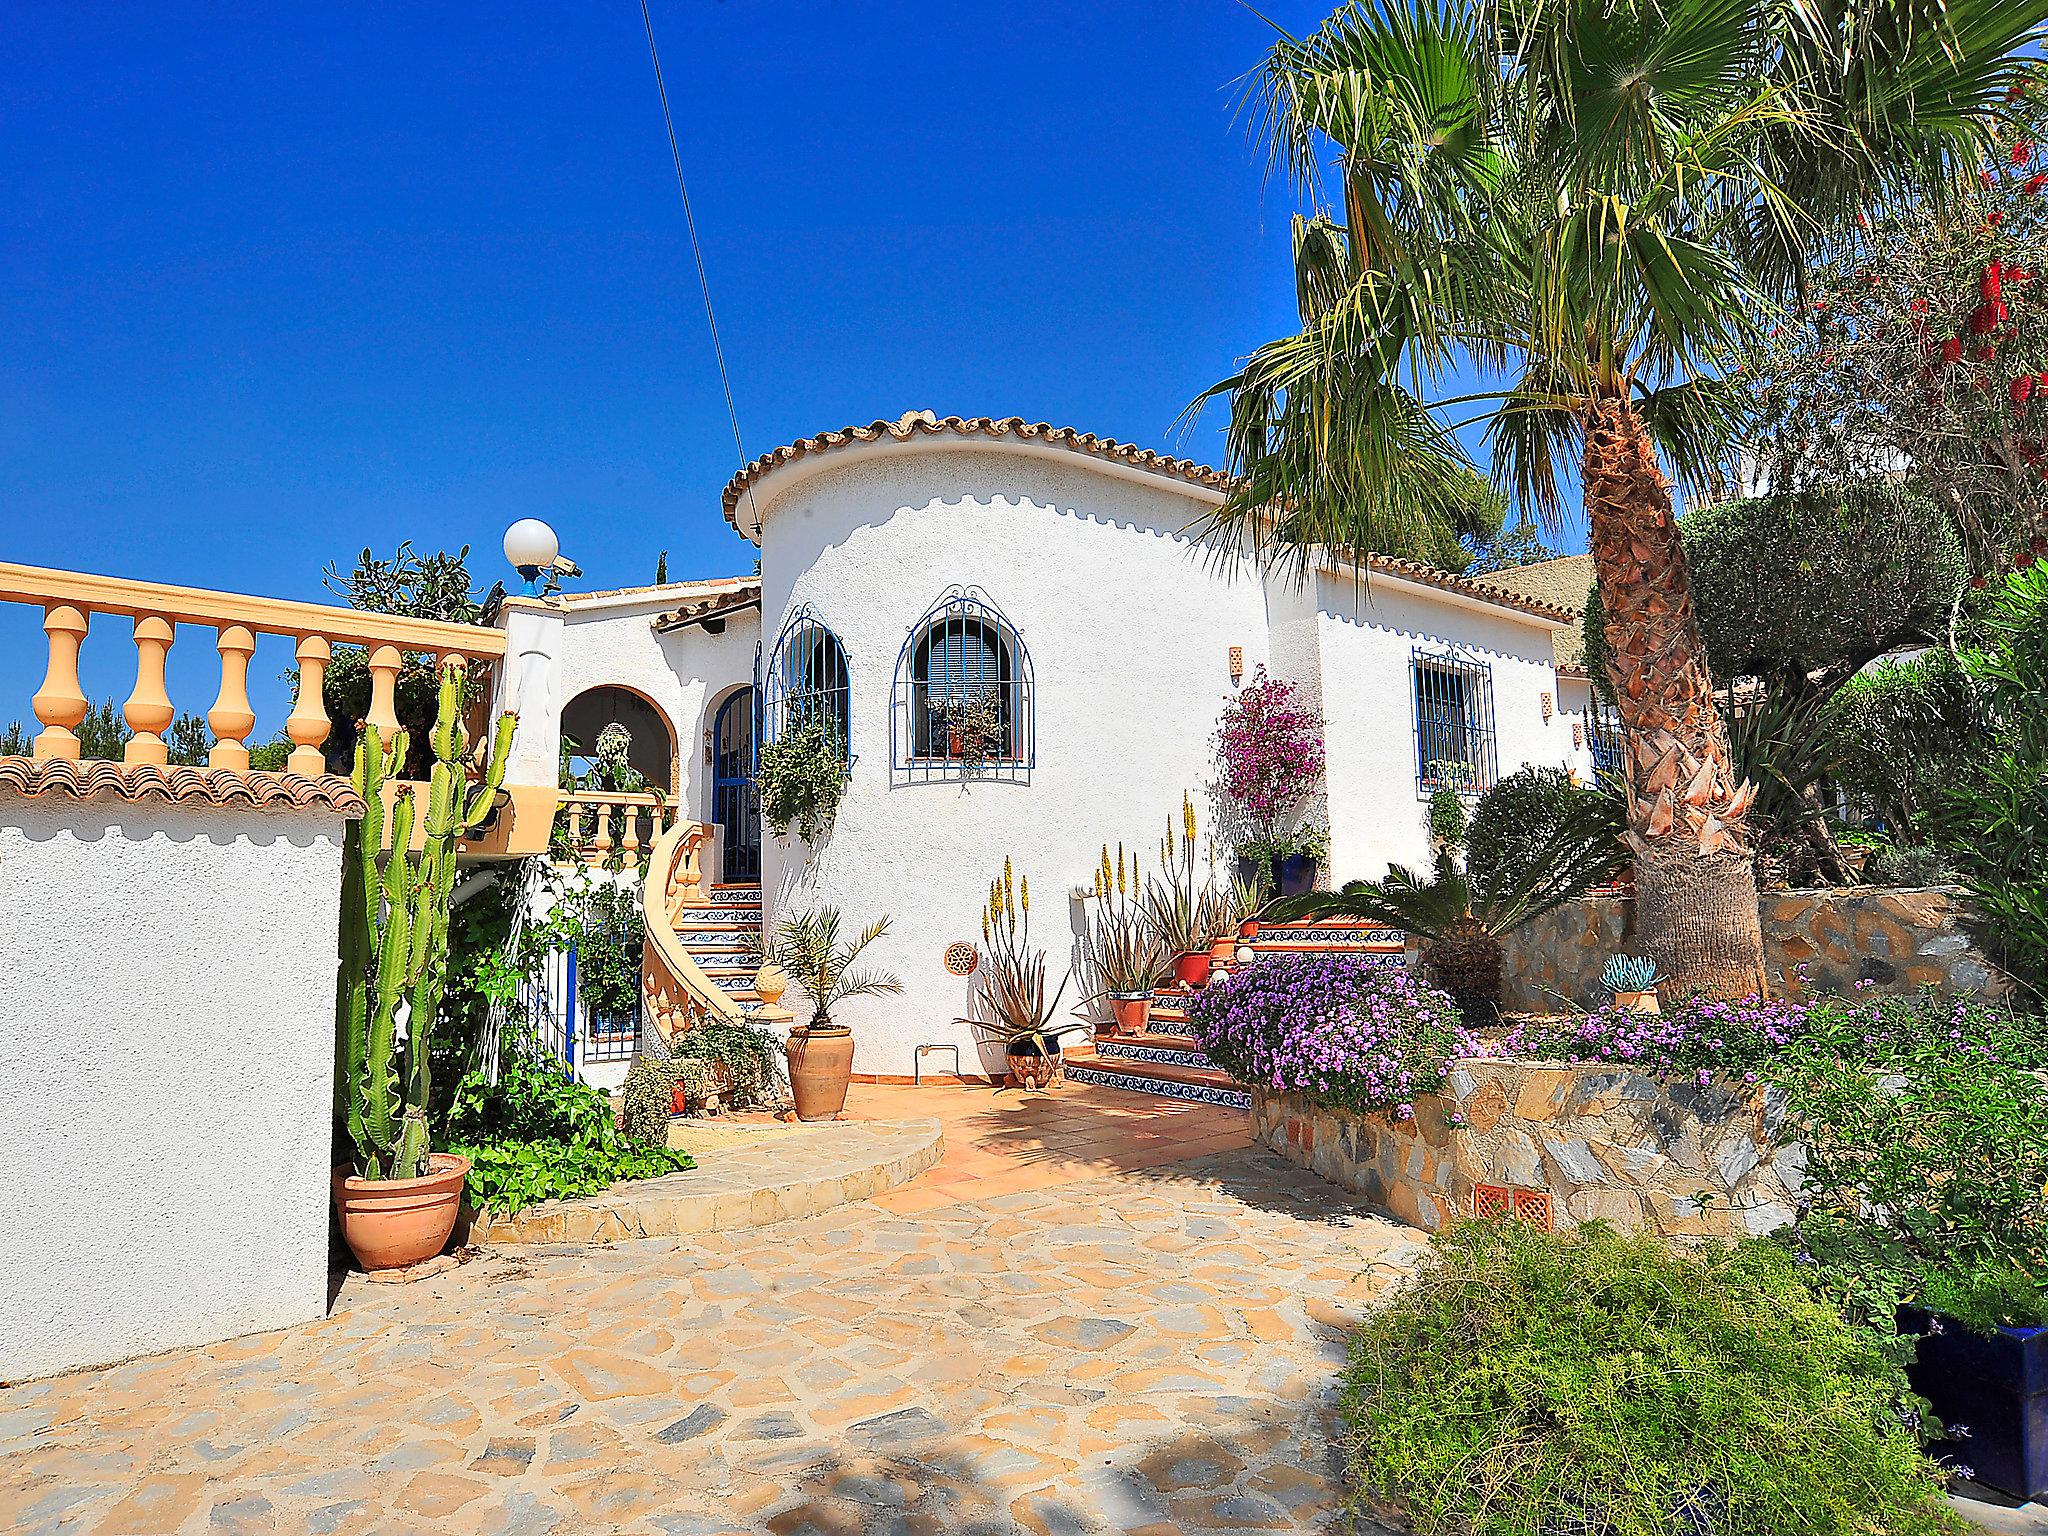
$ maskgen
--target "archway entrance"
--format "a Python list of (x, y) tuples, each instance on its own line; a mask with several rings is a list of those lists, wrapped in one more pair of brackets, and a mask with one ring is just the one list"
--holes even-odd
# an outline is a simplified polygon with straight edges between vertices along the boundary
[(582, 780), (599, 768), (596, 751), (599, 736), (608, 725), (618, 724), (630, 732), (631, 740), (625, 765), (645, 781), (645, 787), (667, 795), (675, 788), (675, 743), (667, 718), (640, 693), (618, 686), (606, 685), (585, 690), (569, 701), (562, 711), (561, 724), (570, 771)]
[(759, 802), (755, 784), (756, 752), (756, 724), (755, 691), (747, 686), (730, 694), (719, 706), (713, 726), (712, 818), (720, 828), (723, 851), (723, 880), (729, 883), (759, 881), (761, 871)]

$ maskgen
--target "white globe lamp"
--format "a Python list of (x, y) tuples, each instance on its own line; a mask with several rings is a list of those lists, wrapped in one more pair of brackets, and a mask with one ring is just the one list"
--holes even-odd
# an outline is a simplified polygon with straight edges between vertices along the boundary
[(503, 548), (506, 559), (522, 576), (529, 596), (537, 593), (541, 573), (553, 564), (559, 553), (559, 540), (554, 530), (546, 522), (533, 518), (523, 518), (513, 523), (504, 534)]

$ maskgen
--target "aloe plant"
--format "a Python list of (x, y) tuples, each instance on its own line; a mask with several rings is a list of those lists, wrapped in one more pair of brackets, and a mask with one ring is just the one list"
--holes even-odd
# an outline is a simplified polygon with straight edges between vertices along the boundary
[(418, 855), (410, 850), (423, 789), (415, 783), (398, 788), (387, 810), (384, 796), (406, 760), (409, 734), (400, 728), (386, 744), (376, 726), (366, 726), (356, 750), (351, 781), (366, 805), (365, 815), (346, 829), (336, 1008), (337, 1054), (335, 1113), (354, 1148), (355, 1173), (365, 1180), (410, 1179), (426, 1173), (430, 1146), (427, 1111), (431, 1083), (429, 1038), (445, 985), (456, 839), (481, 827), (500, 791), (516, 716), (500, 715), (484, 773), (473, 787), (463, 781), (462, 669), (451, 663), (442, 670), (436, 723), (429, 737), (434, 763), (424, 793), (424, 839)]
[(1654, 959), (1624, 955), (1612, 956), (1603, 971), (1602, 983), (1611, 994), (1644, 993), (1653, 990), (1664, 978)]

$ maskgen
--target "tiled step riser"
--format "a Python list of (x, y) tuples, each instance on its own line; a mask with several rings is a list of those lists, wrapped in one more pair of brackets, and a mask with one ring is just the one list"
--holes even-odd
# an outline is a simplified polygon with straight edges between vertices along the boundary
[(1065, 1075), (1071, 1080), (1109, 1088), (1183, 1100), (1246, 1109), (1250, 1109), (1250, 1095), (1241, 1089), (1143, 1077), (1070, 1062)]

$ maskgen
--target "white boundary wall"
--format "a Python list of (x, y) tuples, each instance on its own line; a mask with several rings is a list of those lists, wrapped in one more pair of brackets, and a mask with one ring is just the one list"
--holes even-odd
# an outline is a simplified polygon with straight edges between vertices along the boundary
[(334, 988), (342, 819), (332, 812), (274, 812), (0, 796), (0, 950), (9, 960), (0, 1088), (0, 1378), (18, 1379), (304, 1322), (326, 1313)]

